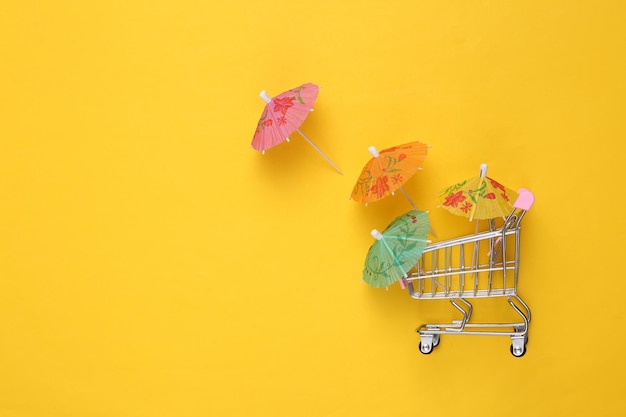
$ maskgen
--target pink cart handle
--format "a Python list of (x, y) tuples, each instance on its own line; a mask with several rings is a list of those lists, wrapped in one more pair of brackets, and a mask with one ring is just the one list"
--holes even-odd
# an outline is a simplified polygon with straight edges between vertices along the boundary
[(404, 277), (403, 277), (398, 281), (400, 286), (403, 290), (407, 288), (406, 285), (406, 283)]
[(533, 193), (524, 188), (520, 188), (518, 191), (518, 197), (514, 205), (515, 208), (520, 209), (527, 211), (531, 208), (534, 203), (534, 197)]

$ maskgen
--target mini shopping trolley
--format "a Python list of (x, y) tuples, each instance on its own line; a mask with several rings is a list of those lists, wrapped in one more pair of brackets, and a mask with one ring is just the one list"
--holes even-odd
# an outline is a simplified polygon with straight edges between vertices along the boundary
[[(420, 335), (419, 351), (424, 354), (430, 354), (438, 344), (442, 334), (470, 335), (507, 336), (511, 338), (510, 350), (513, 356), (520, 357), (526, 353), (526, 344), (528, 340), (528, 330), (531, 314), (529, 307), (518, 294), (518, 278), (520, 247), (520, 224), (526, 212), (530, 209), (534, 202), (533, 193), (521, 188), (513, 209), (499, 228), (494, 220), (490, 220), (488, 231), (434, 243), (427, 246), (415, 268), (403, 279), (410, 296), (415, 299), (447, 299), (462, 314), (462, 318), (446, 324), (423, 324), (416, 330)], [(477, 323), (471, 322), (473, 307), (468, 299), (498, 297), (505, 298), (521, 320), (513, 323)]]

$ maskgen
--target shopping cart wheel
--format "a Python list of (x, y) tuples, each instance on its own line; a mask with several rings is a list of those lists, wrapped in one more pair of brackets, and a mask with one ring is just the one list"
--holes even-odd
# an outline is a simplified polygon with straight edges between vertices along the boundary
[(526, 352), (526, 348), (525, 344), (523, 345), (519, 345), (511, 344), (510, 349), (511, 354), (516, 357), (520, 357), (524, 356)]
[(425, 344), (423, 345), (421, 341), (419, 344), (419, 349), (422, 354), (428, 354), (432, 353), (434, 347), (433, 345)]
[(420, 334), (420, 338), (419, 349), (422, 354), (428, 354), (432, 353), (433, 349), (439, 344), (439, 334)]

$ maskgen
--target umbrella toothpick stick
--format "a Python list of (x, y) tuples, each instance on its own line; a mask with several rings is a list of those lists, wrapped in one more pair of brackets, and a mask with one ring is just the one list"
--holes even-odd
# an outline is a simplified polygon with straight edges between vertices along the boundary
[(314, 149), (340, 174), (343, 175), (343, 173), (337, 166), (319, 147), (306, 135), (305, 135), (299, 128), (295, 130), (314, 148)]
[[(479, 174), (481, 182), (479, 188), (481, 188), (487, 174), (488, 165), (484, 163), (480, 165)], [(478, 259), (479, 255), (478, 251), (479, 249), (476, 242), (474, 244), (474, 250), (472, 256), (472, 266), (478, 265)], [(469, 220), (472, 221), (475, 213), (476, 207), (476, 203), (472, 209)], [(479, 221), (477, 218), (475, 226), (475, 233), (478, 234), (479, 225)]]
[(400, 190), (413, 208), (413, 209), (418, 210), (419, 210), (408, 194), (402, 186), (399, 187)]

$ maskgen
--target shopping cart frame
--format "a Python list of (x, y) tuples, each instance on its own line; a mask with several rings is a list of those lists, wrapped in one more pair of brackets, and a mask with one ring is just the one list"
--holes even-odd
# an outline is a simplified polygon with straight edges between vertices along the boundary
[[(520, 226), (523, 218), (534, 202), (534, 195), (526, 189), (519, 189), (518, 197), (510, 214), (505, 217), (502, 225), (498, 228), (494, 220), (489, 220), (489, 230), (461, 237), (438, 242), (428, 245), (415, 268), (401, 282), (413, 299), (447, 299), (462, 316), (461, 320), (454, 320), (450, 323), (430, 324), (423, 324), (416, 329), (420, 337), (419, 351), (424, 354), (430, 354), (439, 343), (441, 334), (496, 336), (506, 336), (511, 338), (510, 352), (515, 358), (525, 355), (531, 313), (530, 309), (518, 293), (520, 242)], [(521, 320), (516, 322), (476, 323), (470, 322), (474, 308), (467, 299), (505, 297), (509, 305), (519, 316)]]

